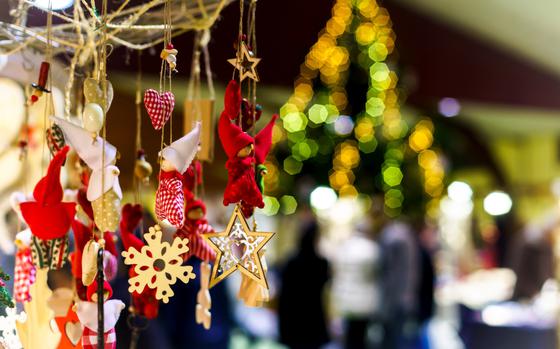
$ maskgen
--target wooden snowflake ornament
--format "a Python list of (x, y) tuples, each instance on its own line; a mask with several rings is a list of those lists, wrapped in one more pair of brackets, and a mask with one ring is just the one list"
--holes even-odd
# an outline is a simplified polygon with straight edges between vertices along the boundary
[(133, 265), (135, 271), (138, 275), (129, 279), (129, 293), (133, 292), (142, 293), (146, 286), (156, 290), (156, 299), (161, 300), (165, 303), (169, 303), (169, 298), (174, 295), (171, 285), (175, 284), (178, 279), (185, 283), (195, 278), (192, 266), (182, 266), (183, 260), (182, 255), (188, 252), (188, 239), (175, 238), (171, 244), (162, 240), (162, 232), (160, 226), (156, 225), (149, 228), (149, 232), (143, 236), (147, 244), (139, 251), (135, 248), (131, 247), (126, 251), (122, 251), (122, 256), (125, 258), (124, 263), (128, 265)]

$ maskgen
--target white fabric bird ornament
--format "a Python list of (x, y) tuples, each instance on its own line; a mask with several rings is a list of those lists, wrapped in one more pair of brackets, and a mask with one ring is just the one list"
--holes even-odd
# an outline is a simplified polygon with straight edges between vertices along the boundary
[(120, 206), (120, 202), (122, 198), (122, 192), (118, 177), (121, 171), (115, 166), (117, 154), (116, 148), (101, 137), (97, 136), (92, 138), (91, 133), (79, 126), (69, 121), (55, 116), (51, 116), (51, 120), (61, 128), (67, 143), (69, 143), (79, 156), (88, 166), (92, 171), (89, 181), (87, 192), (87, 198), (92, 204), (94, 215), (94, 221), (100, 231), (104, 232), (108, 231), (115, 232), (119, 223)]
[(160, 154), (162, 158), (158, 189), (156, 194), (155, 209), (157, 218), (162, 226), (170, 228), (171, 226), (178, 229), (183, 226), (184, 220), (184, 210), (185, 200), (182, 182), (183, 175), (193, 160), (198, 151), (200, 136), (200, 122), (198, 122), (190, 132), (163, 149)]

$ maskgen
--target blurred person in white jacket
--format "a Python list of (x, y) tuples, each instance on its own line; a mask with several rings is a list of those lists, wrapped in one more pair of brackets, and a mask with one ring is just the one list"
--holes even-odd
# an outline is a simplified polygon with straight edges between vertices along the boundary
[(373, 227), (370, 218), (366, 217), (356, 225), (355, 231), (340, 245), (333, 260), (334, 267), (333, 288), (333, 295), (336, 309), (344, 320), (345, 333), (344, 344), (344, 349), (357, 349), (370, 348), (367, 342), (367, 335), (371, 320), (378, 315), (380, 308), (380, 293), (378, 277), (381, 260), (380, 248), (373, 238)]

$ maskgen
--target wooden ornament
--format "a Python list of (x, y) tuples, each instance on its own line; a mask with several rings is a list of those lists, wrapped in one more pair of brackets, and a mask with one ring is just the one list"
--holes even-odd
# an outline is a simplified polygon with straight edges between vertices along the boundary
[(200, 148), (197, 154), (197, 158), (202, 161), (212, 162), (214, 153), (214, 142), (215, 124), (213, 115), (214, 109), (214, 99), (186, 100), (184, 105), (184, 133), (186, 134), (192, 130), (197, 121), (201, 121)]
[(258, 82), (259, 78), (257, 73), (256, 68), (261, 59), (254, 57), (247, 47), (245, 43), (246, 42), (242, 42), (240, 57), (232, 58), (227, 61), (234, 66), (239, 71), (240, 77), (240, 81), (242, 81), (246, 78), (249, 78), (253, 80)]
[(148, 287), (156, 290), (156, 299), (161, 300), (165, 303), (169, 303), (169, 298), (174, 295), (171, 285), (175, 284), (178, 279), (184, 283), (188, 283), (190, 280), (195, 278), (192, 266), (182, 266), (183, 260), (181, 256), (189, 250), (188, 243), (188, 239), (183, 239), (176, 237), (171, 244), (162, 240), (162, 231), (158, 224), (149, 228), (149, 232), (143, 235), (146, 243), (139, 252), (135, 247), (130, 247), (127, 251), (123, 251), (124, 263), (128, 265), (133, 265), (135, 271), (137, 275), (129, 279), (129, 293), (136, 292), (140, 294)]
[(94, 240), (89, 240), (84, 247), (82, 254), (82, 261), (81, 259), (82, 267), (82, 282), (84, 286), (88, 286), (93, 283), (97, 274), (97, 257), (98, 251), (100, 247), (98, 243)]
[(106, 80), (106, 98), (104, 92), (103, 87), (101, 82), (93, 78), (89, 78), (84, 81), (83, 89), (86, 104), (90, 103), (94, 103), (100, 105), (106, 113), (111, 106), (114, 94), (113, 87), (110, 81)]
[(66, 315), (58, 317), (55, 317), (55, 321), (61, 335), (60, 341), (56, 349), (65, 349), (82, 348), (81, 339), (83, 330), (76, 313), (72, 310), (72, 306), (68, 308)]
[(240, 270), (243, 274), (268, 290), (268, 285), (265, 271), (259, 253), (273, 236), (273, 232), (259, 232), (251, 231), (244, 216), (241, 211), (240, 207), (236, 205), (228, 223), (226, 230), (220, 233), (211, 233), (202, 235), (217, 253), (211, 276), (209, 288), (211, 288), (224, 279), (236, 270)]
[(209, 263), (205, 262), (201, 262), (200, 267), (200, 289), (197, 295), (197, 300), (196, 311), (195, 315), (197, 324), (202, 324), (207, 331), (211, 325), (211, 314), (210, 310), (211, 306), (211, 297), (208, 289), (211, 272), (211, 268)]

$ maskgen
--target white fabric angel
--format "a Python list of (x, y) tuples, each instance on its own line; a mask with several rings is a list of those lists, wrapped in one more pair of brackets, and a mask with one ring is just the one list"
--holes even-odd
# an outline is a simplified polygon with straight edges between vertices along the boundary
[(55, 116), (51, 116), (51, 120), (61, 128), (66, 140), (78, 154), (81, 159), (85, 162), (92, 171), (89, 181), (87, 192), (87, 199), (91, 202), (94, 213), (94, 221), (100, 231), (104, 232), (108, 231), (115, 232), (119, 224), (120, 206), (120, 202), (122, 198), (122, 192), (118, 177), (121, 171), (115, 166), (117, 154), (116, 148), (101, 137), (97, 136), (92, 138), (91, 133), (79, 126), (69, 121), (59, 118)]

